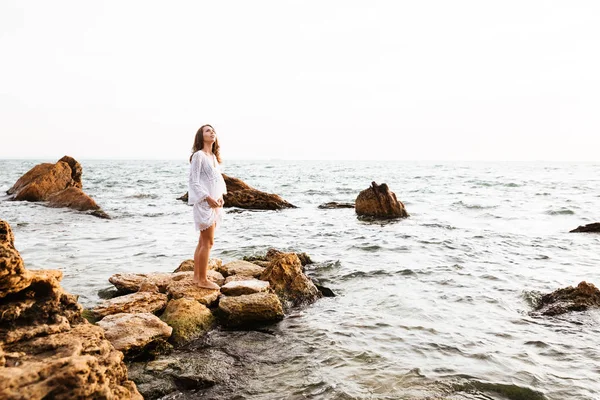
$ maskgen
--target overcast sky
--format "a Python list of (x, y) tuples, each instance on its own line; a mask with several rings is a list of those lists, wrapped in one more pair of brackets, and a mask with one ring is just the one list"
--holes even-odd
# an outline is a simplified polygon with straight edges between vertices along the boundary
[(0, 1), (0, 158), (61, 158), (65, 153), (76, 158), (132, 158), (187, 159), (196, 129), (202, 124), (211, 123), (219, 135), (224, 159), (388, 159), (411, 160), (599, 160), (600, 136), (600, 1), (480, 1), (324, 1), (23, 1)]

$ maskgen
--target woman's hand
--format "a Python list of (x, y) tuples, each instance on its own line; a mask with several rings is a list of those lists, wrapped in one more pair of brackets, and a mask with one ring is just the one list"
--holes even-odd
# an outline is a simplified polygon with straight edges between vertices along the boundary
[(216, 201), (211, 197), (210, 196), (206, 198), (206, 200), (208, 204), (211, 208), (219, 208), (220, 206), (218, 202), (219, 201)]
[(219, 205), (219, 207), (223, 207), (224, 203), (224, 200), (222, 196), (217, 200), (217, 202)]

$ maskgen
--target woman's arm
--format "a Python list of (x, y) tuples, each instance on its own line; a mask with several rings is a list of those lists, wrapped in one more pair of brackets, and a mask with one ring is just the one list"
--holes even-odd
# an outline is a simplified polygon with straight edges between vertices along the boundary
[(192, 157), (190, 168), (188, 194), (188, 204), (192, 205), (196, 203), (200, 202), (206, 199), (209, 195), (208, 191), (204, 182), (202, 181), (201, 176), (203, 158), (197, 151)]

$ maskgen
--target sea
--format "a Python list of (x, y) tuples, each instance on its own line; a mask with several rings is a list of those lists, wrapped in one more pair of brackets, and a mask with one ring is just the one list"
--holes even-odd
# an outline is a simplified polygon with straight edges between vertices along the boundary
[[(226, 390), (216, 386), (201, 393), (180, 393), (178, 398), (237, 399), (544, 399), (600, 399), (600, 310), (592, 310), (547, 318), (532, 313), (538, 295), (585, 281), (600, 285), (600, 235), (568, 233), (579, 225), (600, 221), (600, 163), (518, 162), (348, 161), (261, 161), (225, 160), (222, 170), (258, 189), (280, 195), (298, 208), (278, 211), (251, 211), (227, 208), (224, 223), (217, 229), (212, 256), (227, 261), (264, 253), (270, 248), (308, 253), (315, 263), (307, 266), (306, 273), (337, 294), (295, 311), (266, 333), (226, 331), (219, 333), (232, 346), (243, 342), (251, 357), (239, 364), (239, 376), (245, 384)], [(188, 160), (175, 160), (79, 160), (83, 167), (83, 188), (113, 219), (107, 220), (67, 209), (52, 209), (38, 203), (8, 201), (5, 193), (18, 178), (38, 163), (57, 160), (0, 160), (0, 219), (7, 220), (14, 230), (17, 247), (29, 269), (58, 269), (64, 273), (63, 286), (89, 308), (101, 301), (98, 292), (110, 287), (109, 276), (126, 272), (172, 272), (184, 260), (192, 258), (198, 238), (192, 223), (192, 208), (176, 198), (187, 192)], [(369, 187), (372, 181), (386, 183), (406, 207), (410, 218), (386, 222), (360, 220), (352, 209), (319, 209), (325, 202), (353, 202), (360, 191)]]

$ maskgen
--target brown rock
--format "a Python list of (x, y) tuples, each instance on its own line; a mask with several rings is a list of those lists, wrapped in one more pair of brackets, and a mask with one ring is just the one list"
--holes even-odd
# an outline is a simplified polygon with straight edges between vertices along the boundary
[(48, 196), (48, 206), (56, 208), (69, 208), (80, 211), (98, 210), (100, 208), (93, 199), (92, 199), (79, 188), (77, 187), (71, 187)]
[(570, 233), (585, 233), (600, 232), (600, 222), (596, 223), (593, 223), (582, 226), (580, 226), (577, 228), (570, 231)]
[(247, 209), (274, 210), (289, 208), (295, 208), (295, 206), (284, 200), (279, 196), (275, 194), (270, 194), (254, 189), (239, 179), (223, 175), (227, 188), (227, 194), (224, 195), (224, 207), (237, 207)]
[(97, 323), (104, 331), (106, 337), (116, 349), (122, 351), (126, 354), (140, 352), (147, 346), (152, 345), (155, 341), (168, 339), (172, 333), (172, 328), (162, 321), (155, 315), (148, 313), (138, 313), (134, 314), (122, 313), (107, 316)]
[(332, 209), (349, 208), (353, 208), (355, 207), (354, 203), (349, 203), (331, 202), (327, 202), (329, 203), (324, 203), (318, 206), (319, 209)]
[(150, 313), (155, 314), (165, 309), (167, 302), (167, 295), (162, 293), (142, 292), (137, 292), (117, 297), (103, 301), (92, 310), (97, 318), (102, 318), (108, 315), (123, 313)]
[(167, 287), (170, 283), (172, 278), (172, 274), (156, 272), (154, 273), (120, 273), (113, 275), (109, 278), (109, 282), (113, 284), (120, 292), (129, 293), (140, 291), (139, 290), (143, 283), (150, 283), (156, 285), (161, 293), (166, 293)]
[(255, 279), (248, 280), (243, 280), (230, 282), (226, 284), (221, 287), (221, 293), (228, 296), (237, 296), (250, 294), (269, 291), (268, 290), (270, 286), (269, 282)]
[(600, 291), (592, 284), (583, 281), (575, 288), (570, 286), (542, 296), (540, 301), (535, 310), (543, 315), (551, 316), (561, 314), (572, 311), (584, 311), (591, 307), (600, 307)]
[(140, 286), (140, 287), (137, 292), (143, 292), (160, 293), (160, 291), (157, 285), (152, 282), (147, 281), (143, 281)]
[(28, 271), (23, 266), (23, 261), (12, 245), (14, 241), (9, 225), (4, 221), (0, 222), (0, 399), (46, 399), (97, 398), (142, 399), (134, 383), (128, 380), (122, 353), (116, 350), (105, 337), (101, 329), (88, 323), (82, 316), (82, 308), (77, 302), (77, 297), (67, 293), (60, 286), (61, 272), (49, 270)]
[(296, 254), (292, 253), (283, 253), (279, 258), (273, 259), (260, 277), (261, 280), (265, 280), (270, 282), (271, 286), (282, 299), (289, 301), (295, 306), (305, 303), (310, 303), (321, 297), (321, 294), (312, 282), (302, 271), (302, 266), (300, 260)]
[(172, 299), (185, 298), (193, 299), (208, 307), (215, 303), (219, 296), (220, 292), (219, 290), (215, 290), (202, 288), (192, 281), (193, 273), (179, 273), (182, 274), (188, 274), (187, 276), (183, 276), (181, 280), (173, 281), (168, 285), (167, 292)]
[(214, 317), (209, 309), (195, 300), (186, 298), (170, 300), (165, 311), (160, 318), (166, 323), (173, 328), (172, 339), (176, 344), (180, 345), (196, 339), (206, 333), (212, 325), (214, 321)]
[(365, 190), (361, 191), (356, 200), (355, 204), (355, 208), (357, 215), (367, 217), (386, 219), (397, 218), (404, 218), (408, 216), (403, 203), (398, 201), (395, 194), (391, 192), (386, 184), (377, 185), (375, 182), (372, 182), (372, 186)]
[(274, 322), (283, 319), (284, 315), (281, 303), (279, 299), (275, 294), (267, 293), (256, 293), (254, 294), (230, 297), (223, 297), (219, 303), (219, 313), (223, 323), (228, 326), (235, 327)]
[(236, 260), (226, 264), (222, 266), (219, 270), (225, 277), (232, 275), (238, 275), (251, 276), (257, 278), (261, 275), (265, 268), (250, 262), (245, 261), (241, 260)]
[(69, 156), (63, 156), (59, 161), (67, 163), (71, 169), (71, 177), (73, 181), (73, 187), (82, 188), (82, 168), (79, 162), (78, 162), (73, 158)]
[(225, 285), (231, 282), (242, 281), (255, 279), (255, 278), (251, 276), (239, 275), (231, 275), (226, 278), (225, 279), (224, 283)]
[[(285, 253), (279, 250), (272, 248), (270, 248), (264, 256), (255, 255), (251, 256), (247, 256), (243, 257), (243, 261), (248, 261), (267, 268), (269, 262), (277, 258)], [(303, 252), (301, 253), (295, 253), (299, 258), (303, 266), (313, 263), (310, 257), (307, 253)]]
[[(194, 261), (193, 259), (190, 259), (183, 261), (179, 266), (174, 272), (175, 273), (179, 272), (192, 271), (194, 270)], [(210, 258), (208, 262), (208, 270), (217, 270), (221, 268), (222, 264), (222, 260), (217, 258)]]

